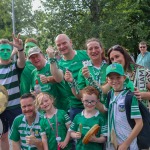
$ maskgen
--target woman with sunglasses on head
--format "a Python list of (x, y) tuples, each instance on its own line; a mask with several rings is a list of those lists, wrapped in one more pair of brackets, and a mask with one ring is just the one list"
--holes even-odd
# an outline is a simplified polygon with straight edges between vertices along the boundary
[(150, 70), (146, 69), (145, 68), (141, 66), (136, 64), (132, 59), (125, 49), (121, 46), (119, 45), (115, 45), (109, 49), (107, 55), (108, 53), (108, 60), (110, 64), (116, 62), (122, 64), (122, 65), (124, 68), (126, 76), (132, 81), (133, 81), (134, 85), (134, 86), (136, 90), (134, 91), (137, 98), (143, 101), (146, 106), (149, 107), (150, 94), (149, 89), (150, 91)]

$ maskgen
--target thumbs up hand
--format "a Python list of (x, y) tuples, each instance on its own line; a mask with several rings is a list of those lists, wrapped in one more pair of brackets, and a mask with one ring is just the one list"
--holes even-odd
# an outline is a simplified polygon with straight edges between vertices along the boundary
[(32, 128), (30, 131), (31, 135), (27, 136), (26, 137), (26, 143), (29, 145), (35, 145), (37, 139), (36, 138), (34, 135), (34, 131), (33, 133)]

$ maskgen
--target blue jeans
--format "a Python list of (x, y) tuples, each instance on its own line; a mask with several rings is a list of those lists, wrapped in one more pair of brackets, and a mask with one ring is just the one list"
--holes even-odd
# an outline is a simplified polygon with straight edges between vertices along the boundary
[(82, 112), (83, 108), (70, 108), (69, 113), (69, 115), (72, 122), (73, 120), (76, 115), (77, 114), (81, 112)]

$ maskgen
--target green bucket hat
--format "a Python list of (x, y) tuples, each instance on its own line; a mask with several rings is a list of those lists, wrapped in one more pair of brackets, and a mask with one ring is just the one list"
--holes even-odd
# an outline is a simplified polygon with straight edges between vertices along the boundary
[(116, 73), (122, 76), (126, 75), (124, 74), (124, 70), (121, 64), (115, 63), (114, 63), (110, 65), (106, 68), (106, 76), (107, 76), (111, 73)]

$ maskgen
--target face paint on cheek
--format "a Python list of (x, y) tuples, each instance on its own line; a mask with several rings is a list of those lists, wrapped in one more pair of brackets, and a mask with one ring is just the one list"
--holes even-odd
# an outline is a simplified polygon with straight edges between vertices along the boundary
[(3, 60), (9, 60), (11, 56), (12, 50), (12, 46), (8, 44), (0, 44), (0, 58)]
[(35, 43), (31, 42), (27, 42), (24, 47), (25, 51), (25, 54), (28, 55), (29, 48), (30, 49), (33, 47), (37, 46)]

